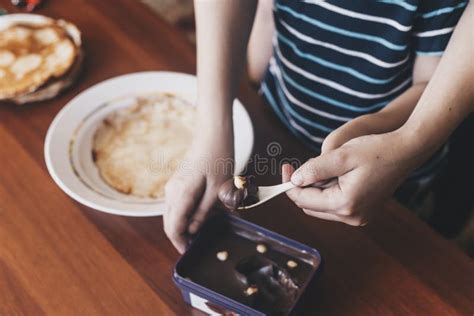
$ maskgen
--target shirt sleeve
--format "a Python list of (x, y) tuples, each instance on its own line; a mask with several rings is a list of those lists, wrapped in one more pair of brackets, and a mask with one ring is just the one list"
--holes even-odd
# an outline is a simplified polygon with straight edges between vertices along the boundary
[(429, 55), (438, 56), (442, 55), (448, 43), (454, 29), (467, 5), (469, 0), (421, 0), (417, 11), (412, 31), (413, 49), (417, 55)]

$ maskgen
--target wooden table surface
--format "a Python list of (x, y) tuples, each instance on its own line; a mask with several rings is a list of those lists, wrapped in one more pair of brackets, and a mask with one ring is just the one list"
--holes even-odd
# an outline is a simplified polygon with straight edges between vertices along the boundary
[[(171, 278), (173, 266), (179, 257), (163, 233), (162, 218), (129, 218), (105, 214), (86, 208), (66, 196), (55, 184), (47, 172), (43, 156), (44, 139), (49, 125), (58, 111), (75, 95), (94, 84), (116, 75), (145, 70), (167, 70), (195, 73), (195, 50), (178, 31), (166, 24), (136, 0), (79, 0), (57, 1), (51, 0), (38, 13), (67, 19), (77, 24), (82, 31), (87, 57), (83, 75), (74, 87), (55, 100), (24, 106), (0, 105), (0, 315), (200, 315), (185, 304)], [(450, 242), (444, 240), (408, 211), (393, 202), (382, 208), (375, 219), (364, 228), (355, 228), (336, 223), (322, 221), (306, 216), (282, 195), (257, 211), (244, 214), (247, 219), (319, 249), (327, 264), (321, 278), (308, 292), (310, 299), (304, 307), (306, 315), (472, 315), (474, 311), (474, 263)], [(255, 152), (265, 156), (267, 144), (279, 142), (284, 148), (282, 156), (308, 158), (309, 154), (298, 141), (288, 134), (268, 108), (250, 87), (243, 85), (240, 96), (252, 116), (256, 133)], [(0, 5), (13, 12), (8, 0), (1, 0)], [(267, 176), (264, 181), (278, 182), (278, 177)]]

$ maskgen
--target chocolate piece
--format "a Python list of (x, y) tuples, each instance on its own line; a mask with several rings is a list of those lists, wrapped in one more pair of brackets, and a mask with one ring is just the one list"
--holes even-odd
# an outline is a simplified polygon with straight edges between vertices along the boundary
[(234, 184), (233, 179), (230, 179), (223, 184), (220, 188), (218, 194), (219, 200), (223, 203), (225, 207), (233, 211), (237, 209), (245, 198), (245, 190), (241, 189), (237, 189)]
[(219, 198), (226, 208), (234, 211), (238, 208), (243, 206), (252, 204), (258, 201), (257, 193), (258, 189), (254, 176), (235, 176), (234, 178), (227, 181), (220, 187), (218, 195)]
[(296, 300), (299, 288), (286, 270), (271, 260), (259, 255), (254, 255), (243, 259), (236, 265), (236, 278), (245, 286), (251, 285), (256, 286), (259, 290), (257, 294), (261, 300), (261, 304), (268, 305), (264, 308), (271, 308), (275, 311), (281, 311), (286, 310), (293, 305)]

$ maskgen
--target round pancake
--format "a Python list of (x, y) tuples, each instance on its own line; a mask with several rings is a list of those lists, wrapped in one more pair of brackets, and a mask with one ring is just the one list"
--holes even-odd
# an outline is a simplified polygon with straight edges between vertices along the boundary
[(101, 176), (108, 185), (123, 193), (141, 197), (164, 198), (164, 186), (181, 162), (191, 142), (193, 131), (195, 109), (187, 101), (172, 94), (159, 94), (138, 98), (136, 104), (130, 107), (114, 112), (105, 119), (95, 134), (93, 144), (93, 157)]
[(79, 75), (84, 57), (83, 49), (79, 49), (78, 54), (73, 64), (66, 74), (58, 78), (53, 78), (33, 92), (20, 95), (9, 99), (9, 100), (17, 104), (22, 104), (39, 101), (46, 100), (53, 98), (59, 94), (63, 90), (72, 85)]
[(43, 25), (15, 24), (0, 32), (0, 99), (12, 98), (24, 94), (33, 92), (45, 83), (52, 78), (59, 78), (68, 71), (74, 62), (78, 52), (78, 49), (63, 27), (56, 23), (51, 23)]

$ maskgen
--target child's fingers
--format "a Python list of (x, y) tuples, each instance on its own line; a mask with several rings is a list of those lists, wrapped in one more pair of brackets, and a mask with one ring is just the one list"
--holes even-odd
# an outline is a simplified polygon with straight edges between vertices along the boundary
[(307, 186), (315, 183), (321, 181), (339, 177), (349, 171), (352, 167), (350, 160), (350, 156), (345, 148), (341, 146), (341, 148), (311, 159), (304, 164), (292, 174), (291, 179), (292, 183), (297, 186)]
[(195, 211), (188, 227), (188, 232), (192, 235), (196, 233), (205, 221), (206, 218), (215, 201), (215, 196), (212, 191), (206, 190), (206, 191)]
[[(294, 171), (294, 168), (289, 164), (285, 164), (283, 165), (282, 166), (282, 183), (289, 182)], [(286, 192), (287, 196), (293, 201), (302, 189), (300, 188), (295, 188)]]
[(303, 211), (305, 214), (310, 216), (325, 220), (335, 221), (340, 222), (344, 222), (342, 218), (337, 215), (329, 213), (322, 212), (318, 212), (308, 209), (304, 208)]
[(289, 164), (283, 164), (282, 167), (282, 183), (284, 183), (290, 181), (292, 173), (294, 172), (294, 168)]
[(323, 154), (335, 149), (339, 148), (341, 146), (345, 143), (343, 135), (344, 134), (342, 130), (336, 129), (324, 139), (321, 149), (321, 153)]
[(304, 213), (307, 215), (318, 218), (326, 220), (334, 221), (344, 223), (351, 226), (359, 226), (359, 227), (368, 225), (367, 224), (367, 222), (362, 220), (358, 217), (352, 216), (345, 216), (328, 213), (322, 212), (314, 211), (310, 209), (303, 209)]
[(342, 193), (338, 187), (334, 186), (327, 189), (323, 190), (314, 187), (298, 188), (288, 191), (288, 195), (295, 203), (299, 207), (305, 209), (309, 209), (313, 211), (319, 212), (332, 213), (336, 215), (341, 215), (337, 214), (339, 209), (343, 206)]
[(186, 182), (187, 186), (186, 187), (183, 183), (187, 180), (179, 177), (175, 177), (170, 180), (166, 186), (165, 191), (166, 211), (163, 219), (164, 231), (175, 247), (181, 254), (185, 251), (189, 236), (187, 232), (188, 224), (188, 219), (194, 211), (197, 201), (201, 200), (202, 191), (200, 182)]
[(323, 154), (340, 147), (352, 139), (362, 136), (378, 132), (377, 123), (381, 119), (377, 119), (378, 114), (366, 114), (368, 115), (363, 115), (346, 123), (333, 131), (325, 138), (321, 148), (322, 155)]

